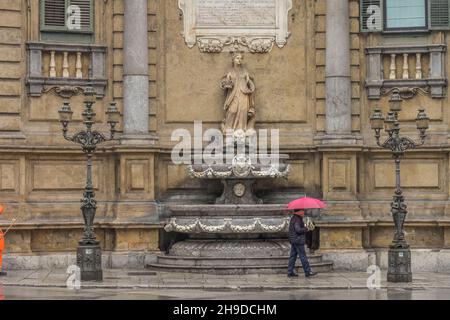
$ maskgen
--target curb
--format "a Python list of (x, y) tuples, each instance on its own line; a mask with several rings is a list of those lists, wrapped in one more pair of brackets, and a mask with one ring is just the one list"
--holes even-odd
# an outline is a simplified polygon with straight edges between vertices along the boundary
[[(253, 285), (175, 285), (161, 284), (135, 285), (95, 284), (87, 284), (81, 285), (81, 289), (159, 289), (178, 290), (182, 289), (187, 290), (227, 291), (264, 291), (303, 290), (355, 290), (359, 289), (368, 290), (367, 286), (357, 285), (324, 286), (312, 285), (301, 285), (293, 286), (285, 285), (275, 286)], [(20, 283), (9, 282), (11, 283), (3, 283), (3, 287), (21, 287), (44, 288), (67, 288), (66, 284)], [(417, 290), (432, 289), (450, 289), (450, 286), (426, 286), (422, 285), (400, 286), (393, 287), (393, 286), (382, 285), (378, 290), (395, 289)]]

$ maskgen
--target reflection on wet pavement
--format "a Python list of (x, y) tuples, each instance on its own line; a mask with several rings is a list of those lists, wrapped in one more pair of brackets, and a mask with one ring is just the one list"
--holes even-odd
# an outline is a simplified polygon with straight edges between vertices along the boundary
[(0, 299), (13, 300), (23, 299), (32, 300), (36, 299), (51, 300), (59, 300), (63, 299), (74, 300), (166, 300), (174, 299), (225, 300), (344, 300), (408, 300), (415, 299), (446, 300), (450, 299), (450, 289), (389, 289), (375, 290), (361, 289), (345, 290), (340, 289), (320, 290), (295, 290), (283, 291), (279, 290), (275, 291), (271, 290), (267, 291), (248, 291), (244, 292), (234, 291), (178, 290), (162, 289), (158, 290), (152, 289), (89, 289), (73, 290), (62, 288), (47, 288), (4, 286), (0, 285)]

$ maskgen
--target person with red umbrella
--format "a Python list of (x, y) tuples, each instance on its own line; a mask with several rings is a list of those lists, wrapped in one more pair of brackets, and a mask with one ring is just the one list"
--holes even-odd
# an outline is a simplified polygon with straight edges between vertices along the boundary
[(295, 263), (298, 255), (299, 256), (303, 270), (305, 274), (305, 277), (312, 277), (317, 275), (317, 273), (312, 271), (310, 267), (305, 248), (307, 228), (303, 220), (304, 212), (305, 209), (309, 209), (322, 208), (326, 207), (326, 204), (318, 199), (303, 197), (293, 201), (288, 204), (287, 209), (292, 215), (289, 226), (289, 239), (291, 244), (291, 248), (288, 266), (288, 277), (299, 277), (295, 272)]

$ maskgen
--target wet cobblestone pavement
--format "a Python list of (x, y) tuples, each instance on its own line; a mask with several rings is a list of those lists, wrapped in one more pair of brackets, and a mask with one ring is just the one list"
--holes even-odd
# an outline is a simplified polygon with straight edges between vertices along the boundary
[(382, 273), (380, 289), (370, 291), (367, 287), (367, 281), (369, 274), (361, 272), (336, 272), (320, 274), (316, 277), (308, 279), (301, 276), (297, 278), (288, 278), (284, 275), (217, 275), (161, 272), (152, 272), (140, 270), (104, 270), (104, 282), (82, 282), (80, 290), (69, 289), (66, 283), (68, 276), (64, 270), (9, 271), (8, 276), (0, 278), (0, 294), (9, 299), (176, 299), (316, 299), (450, 299), (450, 274), (438, 273), (414, 273), (413, 282), (397, 284), (385, 282), (386, 274)]

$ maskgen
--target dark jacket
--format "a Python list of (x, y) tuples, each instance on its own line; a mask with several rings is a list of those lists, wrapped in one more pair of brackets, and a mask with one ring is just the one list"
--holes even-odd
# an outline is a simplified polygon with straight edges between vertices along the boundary
[(291, 243), (303, 245), (305, 244), (305, 237), (306, 233), (308, 230), (305, 226), (302, 217), (298, 215), (294, 214), (293, 213), (289, 226), (289, 239)]

